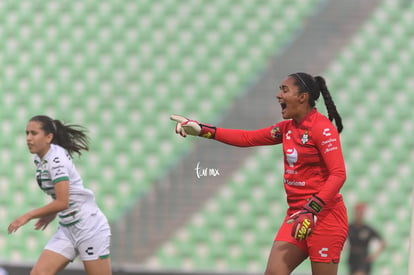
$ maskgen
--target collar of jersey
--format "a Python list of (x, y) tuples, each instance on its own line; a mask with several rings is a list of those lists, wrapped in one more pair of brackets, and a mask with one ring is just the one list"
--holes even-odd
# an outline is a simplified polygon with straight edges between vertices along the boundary
[(293, 120), (293, 123), (296, 125), (294, 126), (299, 126), (303, 124), (304, 122), (305, 121), (309, 119), (309, 117), (310, 117), (317, 112), (317, 108), (314, 108), (306, 114), (301, 120), (301, 121), (297, 123)]

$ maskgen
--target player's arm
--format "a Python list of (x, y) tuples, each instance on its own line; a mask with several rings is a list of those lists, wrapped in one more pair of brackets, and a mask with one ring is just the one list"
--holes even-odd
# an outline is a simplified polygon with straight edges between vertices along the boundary
[(200, 136), (203, 137), (216, 140), (231, 145), (241, 147), (247, 147), (256, 146), (277, 144), (282, 142), (281, 134), (280, 133), (276, 136), (274, 131), (275, 127), (273, 126), (255, 130), (246, 130), (232, 129), (220, 128), (207, 124), (200, 123), (197, 121), (176, 115), (171, 115), (171, 120), (177, 121), (176, 128), (176, 133), (184, 137), (188, 135)]
[(35, 209), (29, 212), (31, 219), (44, 217), (53, 214), (55, 214), (68, 208), (69, 206), (69, 181), (67, 180), (63, 180), (56, 183), (55, 182), (54, 188), (56, 196), (56, 198), (52, 201), (46, 205), (40, 208)]
[(40, 208), (33, 210), (29, 212), (31, 219), (44, 217), (55, 214), (68, 208), (69, 206), (69, 179), (67, 167), (69, 160), (60, 156), (58, 156), (53, 159), (53, 163), (49, 166), (49, 171), (54, 187), (54, 194), (55, 192), (54, 200), (48, 204)]
[(277, 139), (271, 137), (271, 133), (273, 126), (268, 127), (256, 130), (245, 130), (233, 129), (217, 128), (215, 138), (216, 140), (221, 142), (227, 144), (240, 147), (249, 147), (256, 146), (271, 145), (278, 144), (282, 142), (281, 138)]
[(369, 255), (367, 260), (370, 262), (374, 262), (385, 249), (386, 248), (386, 244), (384, 240), (381, 239), (379, 242), (379, 246), (378, 247), (373, 253)]
[[(48, 224), (54, 217), (53, 215), (69, 207), (69, 180), (64, 180), (55, 184), (55, 187), (56, 199), (42, 207), (34, 209), (28, 212), (11, 222), (8, 228), (8, 232), (9, 234), (14, 232), (20, 227), (24, 225), (33, 219), (38, 218), (47, 217)], [(45, 224), (46, 220), (37, 225), (36, 223), (35, 227), (36, 229), (48, 226)]]
[(315, 142), (318, 149), (329, 172), (329, 175), (321, 191), (317, 195), (321, 200), (327, 203), (337, 195), (345, 182), (346, 178), (346, 171), (344, 159), (339, 134), (333, 124), (329, 124), (324, 127), (318, 127), (314, 133)]
[(371, 229), (372, 233), (374, 237), (379, 243), (378, 247), (369, 255), (368, 256), (367, 261), (370, 262), (374, 262), (385, 249), (386, 247), (386, 243), (385, 241), (377, 231), (372, 228)]

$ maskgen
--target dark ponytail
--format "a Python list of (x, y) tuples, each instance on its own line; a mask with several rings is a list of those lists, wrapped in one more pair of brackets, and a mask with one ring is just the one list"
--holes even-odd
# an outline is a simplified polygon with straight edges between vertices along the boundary
[(320, 76), (314, 77), (306, 73), (301, 72), (288, 75), (295, 79), (295, 84), (299, 89), (299, 93), (309, 92), (309, 105), (313, 107), (315, 106), (320, 94), (322, 94), (326, 108), (328, 113), (328, 117), (330, 121), (335, 121), (336, 126), (339, 133), (343, 130), (343, 126), (341, 117), (339, 114), (328, 89), (324, 78)]
[(327, 109), (328, 115), (329, 120), (332, 121), (334, 120), (338, 131), (340, 134), (343, 129), (342, 119), (337, 110), (336, 106), (326, 85), (325, 79), (321, 76), (317, 76), (316, 75), (315, 80), (318, 85), (321, 92)]
[(65, 124), (58, 120), (54, 120), (47, 116), (41, 115), (31, 117), (30, 121), (36, 121), (42, 123), (42, 128), (46, 134), (52, 133), (53, 135), (52, 143), (61, 146), (65, 149), (72, 158), (74, 153), (76, 153), (80, 156), (82, 150), (89, 151), (89, 139), (85, 132), (86, 132), (85, 128), (79, 125), (71, 124)]

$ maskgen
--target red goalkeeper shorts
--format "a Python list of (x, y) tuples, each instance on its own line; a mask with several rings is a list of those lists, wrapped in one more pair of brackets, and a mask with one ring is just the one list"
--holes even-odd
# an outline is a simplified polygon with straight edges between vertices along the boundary
[(290, 215), (290, 210), (288, 213), (274, 240), (288, 242), (294, 244), (307, 253), (311, 261), (320, 262), (330, 262), (339, 263), (342, 250), (348, 234), (348, 221), (346, 208), (341, 197), (339, 197), (332, 207), (325, 209), (318, 215), (316, 225), (311, 235), (305, 241), (297, 241), (291, 234), (293, 223), (287, 225), (286, 221)]

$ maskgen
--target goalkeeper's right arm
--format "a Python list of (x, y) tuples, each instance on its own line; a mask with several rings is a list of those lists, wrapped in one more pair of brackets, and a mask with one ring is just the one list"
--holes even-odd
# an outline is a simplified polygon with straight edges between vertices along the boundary
[(188, 135), (199, 136), (210, 139), (214, 139), (215, 137), (216, 127), (208, 124), (204, 124), (200, 123), (197, 121), (188, 119), (188, 118), (178, 115), (172, 115), (171, 114), (170, 119), (177, 122), (176, 127), (176, 133), (182, 135), (180, 136), (185, 137)]
[(217, 128), (214, 126), (207, 124), (199, 123), (198, 121), (189, 119), (179, 115), (170, 115), (170, 119), (176, 122), (175, 132), (185, 138), (187, 135), (200, 136), (207, 138), (216, 140), (229, 145), (241, 147), (246, 147), (278, 144), (282, 142), (282, 135), (274, 135), (274, 131), (279, 129), (278, 127), (272, 126), (256, 130), (245, 130), (221, 128)]

